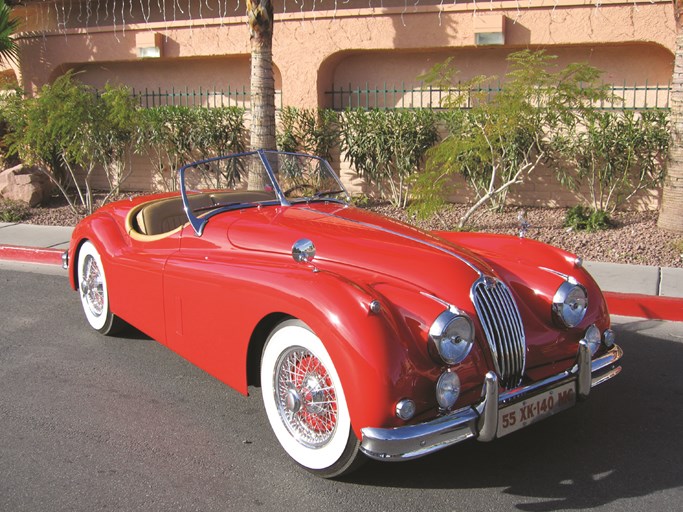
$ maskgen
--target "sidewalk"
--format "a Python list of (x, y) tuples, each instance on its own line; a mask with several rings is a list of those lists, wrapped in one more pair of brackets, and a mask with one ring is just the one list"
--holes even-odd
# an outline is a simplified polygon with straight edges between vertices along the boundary
[[(603, 290), (611, 313), (619, 315), (679, 321), (683, 321), (683, 268), (668, 268), (595, 262), (585, 262), (585, 267), (592, 275)], [(0, 223), (0, 260), (10, 260), (22, 262), (61, 265), (61, 255), (68, 247), (73, 228), (4, 223)]]

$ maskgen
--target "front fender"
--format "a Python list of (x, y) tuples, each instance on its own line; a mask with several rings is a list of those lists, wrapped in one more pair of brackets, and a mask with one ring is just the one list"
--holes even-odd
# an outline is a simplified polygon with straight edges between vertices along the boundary
[(96, 212), (79, 222), (72, 233), (68, 253), (69, 269), (68, 267), (69, 282), (72, 289), (76, 290), (78, 286), (77, 279), (78, 252), (84, 240), (89, 240), (93, 243), (103, 259), (105, 265), (110, 264), (112, 259), (122, 246), (126, 245), (126, 240), (113, 217), (106, 213), (100, 212)]

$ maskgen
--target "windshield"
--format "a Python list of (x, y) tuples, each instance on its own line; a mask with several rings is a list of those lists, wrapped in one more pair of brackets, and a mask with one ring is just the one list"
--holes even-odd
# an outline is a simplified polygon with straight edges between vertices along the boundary
[(235, 209), (271, 204), (287, 206), (303, 202), (324, 201), (335, 201), (348, 202), (350, 198), (337, 176), (325, 160), (309, 155), (259, 150), (253, 152), (214, 158), (191, 163), (180, 169), (181, 192), (185, 209), (196, 233), (200, 235), (209, 218), (218, 213)]

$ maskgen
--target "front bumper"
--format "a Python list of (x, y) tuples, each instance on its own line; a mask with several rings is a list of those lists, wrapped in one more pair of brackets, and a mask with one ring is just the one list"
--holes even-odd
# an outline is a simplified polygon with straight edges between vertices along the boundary
[(490, 441), (496, 438), (498, 427), (498, 412), (500, 408), (571, 382), (575, 383), (577, 396), (581, 399), (587, 398), (591, 389), (617, 375), (622, 369), (615, 364), (624, 354), (619, 346), (614, 345), (604, 354), (591, 361), (590, 349), (583, 340), (580, 345), (576, 364), (571, 369), (533, 384), (500, 393), (497, 375), (493, 372), (488, 372), (485, 379), (482, 401), (475, 406), (466, 407), (424, 423), (393, 428), (362, 428), (362, 436), (361, 451), (371, 458), (381, 460), (405, 460), (420, 457), (474, 437), (481, 441)]

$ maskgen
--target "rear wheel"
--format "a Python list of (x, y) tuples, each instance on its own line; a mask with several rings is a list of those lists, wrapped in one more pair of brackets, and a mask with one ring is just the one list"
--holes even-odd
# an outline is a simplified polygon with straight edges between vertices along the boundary
[(87, 320), (92, 328), (105, 335), (114, 334), (122, 329), (124, 323), (112, 313), (109, 306), (107, 281), (101, 258), (96, 248), (90, 241), (85, 241), (80, 249), (78, 256), (78, 285), (82, 306)]
[(360, 444), (351, 427), (350, 417), (341, 383), (333, 363), (320, 339), (301, 322), (296, 320), (289, 320), (279, 325), (270, 336), (264, 348), (261, 367), (261, 382), (264, 405), (271, 426), (278, 440), (287, 453), (300, 465), (312, 473), (328, 478), (339, 476), (351, 472), (364, 460), (359, 451)]

